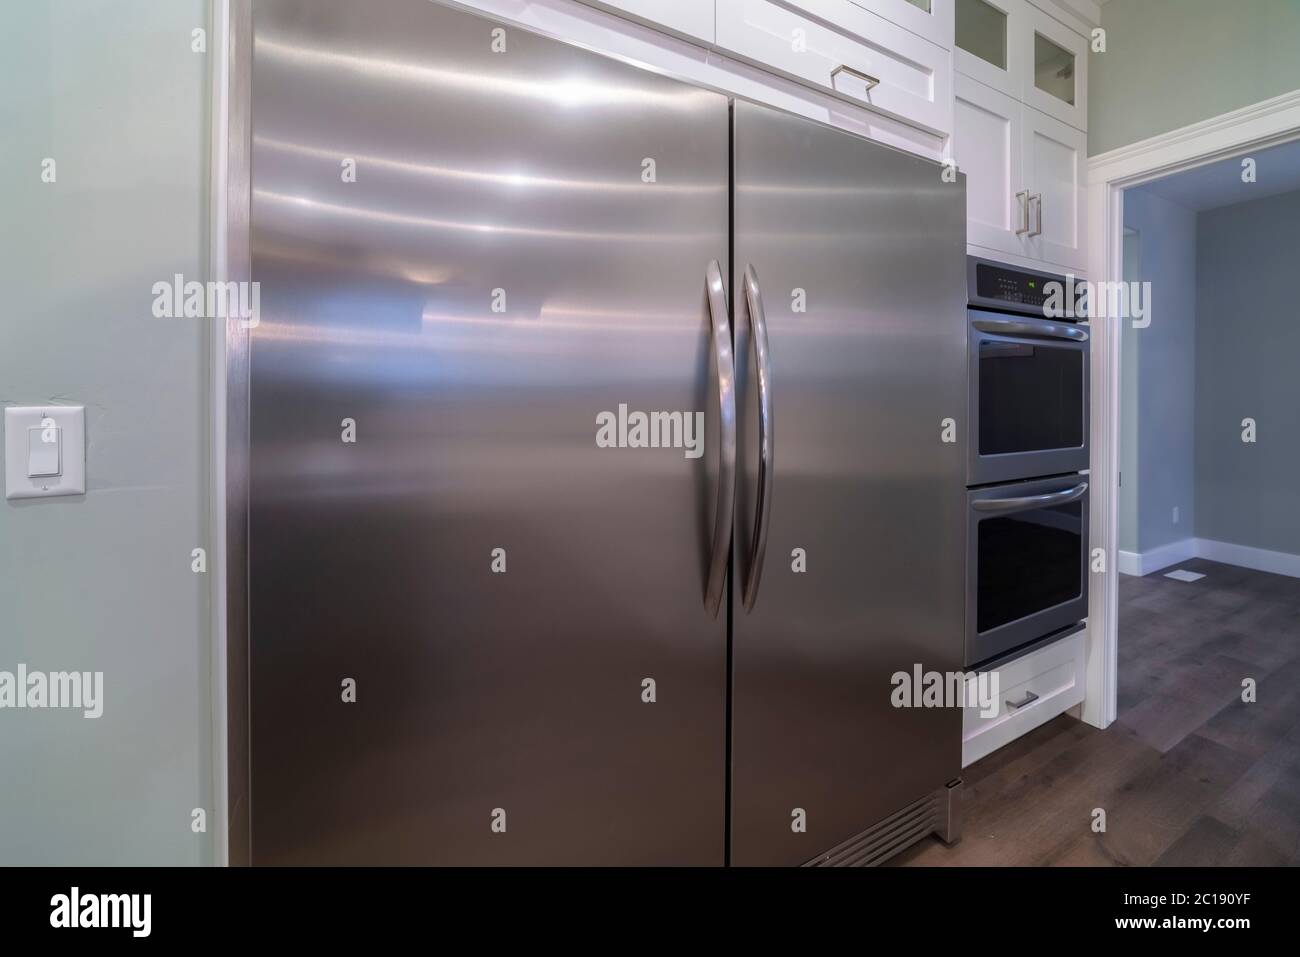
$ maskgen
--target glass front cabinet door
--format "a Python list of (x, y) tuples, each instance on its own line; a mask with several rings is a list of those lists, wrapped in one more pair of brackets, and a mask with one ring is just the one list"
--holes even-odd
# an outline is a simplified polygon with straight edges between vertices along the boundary
[(1026, 30), (1020, 41), (1024, 44), (1024, 62), (1029, 66), (1023, 78), (1022, 102), (1079, 130), (1086, 130), (1086, 73), (1088, 61), (1088, 43), (1087, 39), (1035, 7), (1026, 6)]
[(955, 0), (954, 62), (957, 72), (969, 76), (1000, 92), (1080, 130), (1086, 130), (1086, 91), (1087, 39), (1024, 0)]
[(954, 61), (957, 71), (1017, 100), (1021, 100), (1024, 68), (1020, 62), (1024, 45), (1016, 41), (1025, 31), (1025, 0), (956, 0), (955, 15)]

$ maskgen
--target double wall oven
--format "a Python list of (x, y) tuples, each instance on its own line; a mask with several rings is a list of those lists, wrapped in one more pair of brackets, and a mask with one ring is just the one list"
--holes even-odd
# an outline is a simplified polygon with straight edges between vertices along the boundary
[(1087, 613), (1089, 498), (1089, 332), (1073, 278), (1016, 268), (972, 257), (968, 261), (968, 375), (967, 550), (966, 665), (976, 667), (1034, 648), (1073, 631)]

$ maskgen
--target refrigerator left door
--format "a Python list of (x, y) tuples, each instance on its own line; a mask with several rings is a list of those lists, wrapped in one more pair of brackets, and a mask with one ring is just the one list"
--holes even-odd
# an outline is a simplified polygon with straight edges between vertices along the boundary
[(728, 276), (729, 130), (726, 98), (516, 28), (423, 0), (255, 0), (252, 101), (252, 278), (260, 284), (260, 317), (251, 339), (250, 609), (252, 858), (255, 864), (720, 864), (724, 861), (726, 609), (711, 617), (703, 604), (716, 484), (719, 406), (706, 280), (713, 259)]

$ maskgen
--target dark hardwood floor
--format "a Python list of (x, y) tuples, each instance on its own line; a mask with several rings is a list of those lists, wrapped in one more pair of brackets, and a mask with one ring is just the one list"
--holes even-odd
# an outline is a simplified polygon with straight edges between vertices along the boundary
[[(964, 770), (964, 839), (951, 849), (932, 837), (905, 852), (891, 863), (919, 865), (1300, 865), (1300, 580), (1196, 559), (1178, 566), (1208, 576), (1190, 584), (1168, 579), (1162, 571), (1143, 578), (1119, 576), (1118, 720), (1104, 732), (1063, 715)], [(1257, 702), (1242, 702), (1242, 680), (1256, 679)], [(1091, 826), (1094, 808), (1106, 810), (1106, 832), (1094, 833)]]

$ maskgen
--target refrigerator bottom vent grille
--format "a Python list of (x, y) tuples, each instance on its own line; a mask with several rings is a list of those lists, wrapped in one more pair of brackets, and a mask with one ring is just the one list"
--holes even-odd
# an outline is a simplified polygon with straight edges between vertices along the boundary
[(948, 819), (948, 797), (942, 789), (926, 796), (803, 865), (813, 867), (865, 867), (879, 864), (932, 833), (945, 831)]

